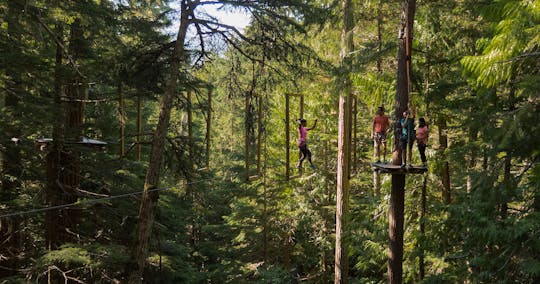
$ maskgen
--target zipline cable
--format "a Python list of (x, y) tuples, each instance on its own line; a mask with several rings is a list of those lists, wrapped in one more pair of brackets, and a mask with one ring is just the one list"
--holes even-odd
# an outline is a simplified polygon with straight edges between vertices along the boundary
[[(150, 192), (170, 190), (172, 188), (168, 187), (169, 188), (157, 188), (146, 190), (128, 193), (101, 198), (91, 199), (85, 199), (85, 200), (72, 203), (59, 205), (40, 208), (26, 211), (22, 211), (16, 212), (0, 215), (0, 219), (16, 216), (28, 215), (47, 211), (54, 210), (63, 209), (76, 206), (90, 204), (102, 201), (115, 199), (128, 197)], [(215, 180), (218, 178), (214, 178), (210, 179), (205, 179), (192, 182), (186, 184), (192, 184), (201, 183), (205, 181)]]
[[(8, 214), (0, 215), (0, 219), (17, 216), (28, 215), (43, 212), (54, 210), (63, 209), (77, 206), (90, 204), (95, 203), (102, 201), (115, 199), (128, 197), (150, 192), (170, 190), (172, 188), (168, 187), (166, 188), (157, 188), (146, 190), (128, 193), (106, 197), (102, 198), (88, 199), (67, 204), (52, 206), (45, 207), (24, 211), (13, 212)], [(186, 185), (198, 184), (206, 181), (210, 181), (218, 179), (222, 177), (215, 177), (208, 179), (204, 179), (187, 183)], [(274, 168), (273, 166), (269, 168)]]

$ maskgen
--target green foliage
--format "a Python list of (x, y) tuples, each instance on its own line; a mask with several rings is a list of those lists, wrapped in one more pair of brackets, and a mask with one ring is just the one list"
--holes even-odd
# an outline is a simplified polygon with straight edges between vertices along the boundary
[[(335, 209), (338, 76), (340, 71), (340, 1), (255, 1), (223, 1), (226, 6), (251, 12), (254, 18), (245, 31), (245, 41), (224, 32), (235, 46), (202, 56), (199, 51), (189, 50), (195, 67), (183, 70), (165, 152), (160, 187), (169, 189), (160, 193), (145, 275), (147, 283), (327, 283), (332, 282)], [(105, 151), (82, 147), (65, 147), (80, 152), (80, 189), (72, 212), (78, 212), (74, 241), (49, 251), (43, 231), (43, 216), (39, 214), (1, 220), (0, 236), (6, 235), (5, 227), (17, 231), (0, 249), (2, 263), (19, 270), (0, 271), (1, 283), (43, 282), (49, 270), (54, 280), (63, 281), (66, 277), (90, 283), (122, 282), (132, 254), (127, 245), (133, 241), (139, 199), (138, 195), (95, 202), (96, 198), (139, 192), (143, 188), (152, 132), (160, 114), (156, 100), (162, 95), (173, 44), (166, 33), (171, 22), (169, 1), (74, 1), (56, 6), (49, 3), (16, 1), (0, 2), (0, 91), (2, 169), (0, 199), (0, 214), (46, 206), (47, 188), (45, 157), (50, 148), (37, 150), (34, 139), (51, 136), (61, 110), (54, 107), (56, 26), (62, 24), (65, 47), (60, 79), (67, 80), (76, 72), (70, 56), (88, 84), (83, 132), (86, 136), (109, 142)], [(418, 6), (412, 54), (412, 106), (427, 119), (430, 130), (427, 183), (427, 213), (421, 217), (422, 177), (407, 175), (403, 270), (405, 283), (536, 283), (540, 277), (538, 226), (540, 222), (539, 109), (538, 90), (540, 86), (538, 61), (540, 1), (503, 0), (486, 3), (475, 1), (428, 1)], [(381, 104), (391, 113), (395, 92), (396, 24), (400, 18), (398, 1), (356, 1), (352, 82), (357, 99), (357, 159), (351, 181), (349, 229), (349, 277), (352, 283), (386, 283), (388, 239), (388, 206), (391, 178), (382, 174), (381, 195), (373, 193), (373, 173), (368, 163), (373, 155), (369, 134), (374, 111)], [(295, 118), (299, 118), (299, 98), (291, 97), (291, 180), (285, 182), (285, 93), (304, 94), (304, 115), (309, 125), (318, 118), (318, 127), (309, 133), (309, 144), (317, 170), (305, 169), (302, 176), (294, 167), (297, 157)], [(250, 132), (250, 174), (259, 178), (245, 183), (244, 134)], [(192, 91), (193, 139), (186, 137), (187, 103), (183, 92)], [(137, 98), (142, 98), (142, 158), (137, 157)], [(449, 164), (452, 200), (447, 205), (442, 199), (442, 173)], [(209, 169), (205, 166), (206, 118), (212, 117)], [(119, 159), (119, 121), (125, 122), (127, 155)], [(264, 124), (261, 130), (261, 173), (256, 171), (258, 119)], [(77, 48), (69, 50), (70, 28), (79, 25), (81, 33), (72, 41)], [(119, 86), (123, 90), (125, 109), (121, 118), (117, 102)], [(424, 258), (426, 278), (420, 279), (420, 257)], [(263, 117), (257, 114), (257, 96), (262, 98)], [(212, 110), (208, 110), (207, 88), (212, 89)], [(245, 117), (245, 96), (249, 94), (249, 118)], [(447, 148), (441, 148), (442, 136), (449, 137)], [(186, 46), (193, 48), (198, 44), (195, 39)], [(214, 51), (222, 42), (204, 51)], [(418, 162), (415, 148), (413, 162)]]

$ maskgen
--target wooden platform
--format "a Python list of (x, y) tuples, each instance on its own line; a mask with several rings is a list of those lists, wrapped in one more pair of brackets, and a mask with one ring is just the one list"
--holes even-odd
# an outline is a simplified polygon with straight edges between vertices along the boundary
[(415, 165), (403, 167), (396, 165), (380, 163), (370, 163), (373, 168), (378, 171), (383, 173), (400, 174), (422, 174), (428, 171), (427, 167), (419, 166), (413, 166)]

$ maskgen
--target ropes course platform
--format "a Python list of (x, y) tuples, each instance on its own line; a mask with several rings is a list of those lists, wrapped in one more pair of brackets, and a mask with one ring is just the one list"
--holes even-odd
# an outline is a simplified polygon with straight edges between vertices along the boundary
[(428, 168), (424, 166), (420, 166), (408, 165), (404, 167), (402, 167), (398, 165), (379, 163), (370, 163), (371, 166), (376, 170), (383, 173), (400, 174), (422, 174), (428, 171)]

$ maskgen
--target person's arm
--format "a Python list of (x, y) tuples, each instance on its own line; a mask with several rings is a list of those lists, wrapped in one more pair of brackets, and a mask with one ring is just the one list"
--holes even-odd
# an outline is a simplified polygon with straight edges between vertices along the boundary
[(317, 124), (317, 120), (318, 121), (316, 118), (314, 124), (311, 128), (307, 128), (307, 130), (311, 130), (315, 128)]

